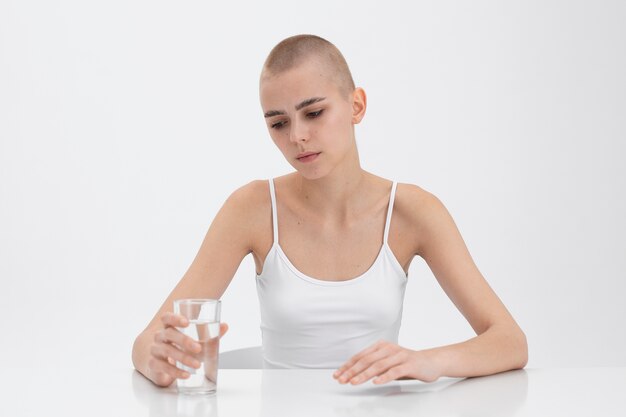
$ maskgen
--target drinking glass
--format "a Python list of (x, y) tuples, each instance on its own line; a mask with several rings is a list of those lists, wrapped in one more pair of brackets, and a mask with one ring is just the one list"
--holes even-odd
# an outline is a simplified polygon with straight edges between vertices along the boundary
[(189, 379), (177, 379), (178, 392), (184, 394), (212, 394), (216, 392), (218, 363), (220, 323), (221, 301), (212, 299), (180, 299), (174, 301), (174, 313), (179, 314), (187, 318), (190, 324), (186, 327), (177, 327), (179, 331), (197, 341), (203, 347), (199, 353), (191, 352), (189, 353), (201, 363), (200, 368), (194, 368), (177, 361), (176, 366), (190, 374)]

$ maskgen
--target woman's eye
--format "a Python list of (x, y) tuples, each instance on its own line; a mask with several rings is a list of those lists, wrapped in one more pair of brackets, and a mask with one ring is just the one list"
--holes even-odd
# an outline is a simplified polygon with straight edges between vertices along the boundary
[(315, 118), (319, 116), (323, 111), (323, 109), (316, 112), (312, 112), (307, 114), (307, 117), (311, 118)]
[[(324, 110), (322, 108), (321, 110), (314, 112), (307, 113), (306, 116), (307, 117), (312, 119), (320, 116)], [(274, 129), (278, 130), (282, 128), (287, 122), (288, 121), (281, 121), (271, 125), (271, 128)]]

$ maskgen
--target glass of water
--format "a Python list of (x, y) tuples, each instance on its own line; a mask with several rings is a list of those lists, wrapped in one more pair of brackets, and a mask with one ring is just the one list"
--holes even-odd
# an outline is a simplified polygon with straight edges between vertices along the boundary
[(180, 332), (199, 342), (202, 348), (199, 353), (192, 352), (191, 355), (201, 363), (200, 368), (189, 367), (178, 361), (176, 366), (190, 374), (188, 379), (177, 379), (178, 392), (185, 394), (212, 394), (216, 392), (217, 384), (221, 301), (212, 299), (180, 299), (174, 301), (174, 313), (182, 315), (188, 319), (189, 325), (183, 328), (177, 328)]

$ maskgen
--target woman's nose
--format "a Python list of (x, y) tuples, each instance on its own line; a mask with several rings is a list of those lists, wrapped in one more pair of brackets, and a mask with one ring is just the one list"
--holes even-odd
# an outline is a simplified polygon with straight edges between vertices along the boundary
[(292, 121), (290, 131), (290, 141), (295, 143), (303, 141), (306, 141), (310, 138), (308, 137), (309, 133), (305, 123), (298, 121)]

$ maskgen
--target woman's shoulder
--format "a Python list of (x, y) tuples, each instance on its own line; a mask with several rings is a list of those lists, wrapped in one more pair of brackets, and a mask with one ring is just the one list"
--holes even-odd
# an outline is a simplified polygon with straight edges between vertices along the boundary
[[(233, 191), (229, 198), (235, 205), (247, 209), (250, 215), (255, 214), (261, 216), (262, 219), (266, 219), (266, 214), (271, 211), (270, 179), (255, 179), (245, 184)], [(292, 188), (294, 173), (275, 177), (274, 176), (273, 181), (278, 198), (281, 198), (280, 194), (285, 198), (285, 191), (288, 197), (290, 186)]]
[(239, 187), (232, 192), (228, 198), (228, 201), (233, 205), (243, 210), (251, 211), (255, 211), (270, 203), (269, 185), (268, 180), (255, 179)]
[(252, 248), (256, 248), (259, 244), (259, 240), (267, 234), (271, 240), (271, 200), (268, 180), (260, 180), (256, 179), (249, 182), (235, 189), (227, 198), (223, 208), (224, 215), (233, 226), (239, 229), (245, 229), (246, 235), (250, 236), (250, 244)]
[(396, 192), (396, 205), (399, 207), (405, 207), (414, 210), (422, 207), (427, 204), (432, 204), (437, 198), (434, 194), (418, 185), (410, 183), (402, 183), (398, 182)]
[(414, 230), (423, 226), (438, 212), (445, 209), (442, 203), (436, 195), (420, 186), (415, 184), (398, 182), (396, 191), (396, 195), (394, 205), (394, 216), (396, 215), (403, 220), (403, 226)]
[(418, 185), (410, 183), (403, 183), (399, 182), (397, 183), (389, 241), (392, 246), (401, 253), (405, 252), (415, 254), (419, 254), (424, 244), (425, 234), (424, 232), (429, 229), (434, 219), (439, 217), (437, 214), (440, 206), (438, 198), (432, 193)]

